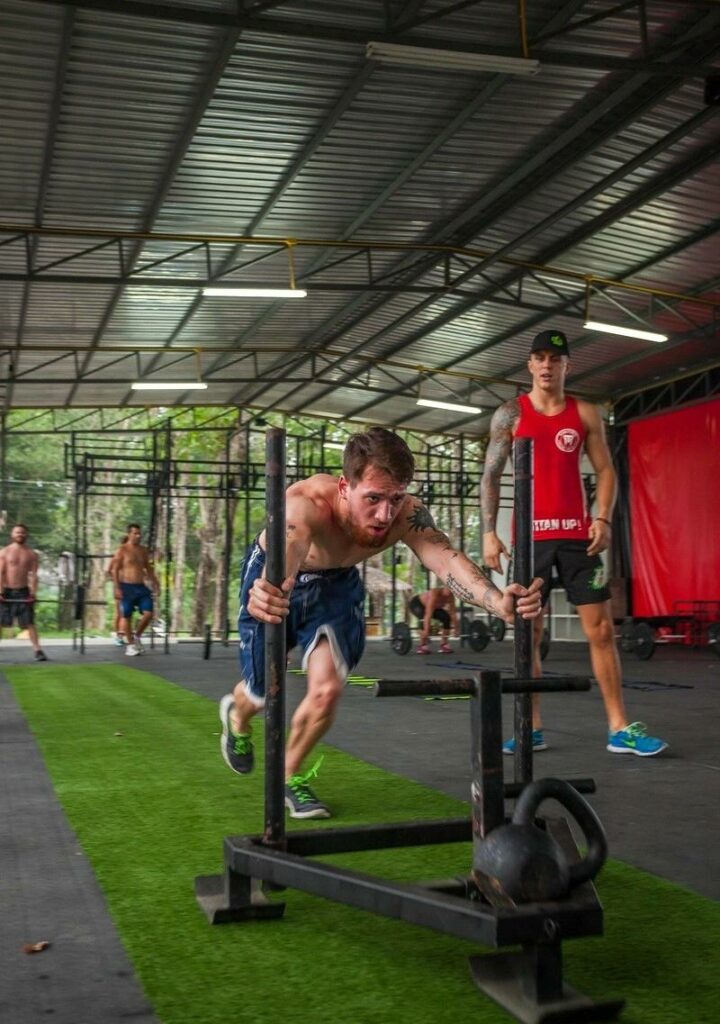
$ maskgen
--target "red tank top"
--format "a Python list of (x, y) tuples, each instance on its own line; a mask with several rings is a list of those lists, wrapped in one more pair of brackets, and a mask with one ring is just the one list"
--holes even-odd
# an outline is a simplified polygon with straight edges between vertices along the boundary
[(587, 540), (590, 523), (580, 471), (580, 461), (587, 431), (580, 418), (576, 399), (566, 395), (564, 411), (552, 416), (544, 415), (535, 410), (528, 394), (519, 395), (520, 416), (515, 433), (515, 437), (528, 437), (533, 439), (533, 540), (579, 539)]

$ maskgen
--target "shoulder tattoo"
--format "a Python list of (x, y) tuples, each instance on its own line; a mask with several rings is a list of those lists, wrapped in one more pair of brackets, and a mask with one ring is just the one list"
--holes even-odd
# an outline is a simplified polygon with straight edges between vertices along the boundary
[(437, 528), (432, 516), (428, 509), (423, 504), (416, 504), (408, 517), (409, 529), (418, 532), (427, 529), (436, 530)]
[(499, 418), (499, 426), (509, 427), (513, 427), (520, 415), (520, 405), (518, 397), (509, 400), (499, 407), (496, 414)]

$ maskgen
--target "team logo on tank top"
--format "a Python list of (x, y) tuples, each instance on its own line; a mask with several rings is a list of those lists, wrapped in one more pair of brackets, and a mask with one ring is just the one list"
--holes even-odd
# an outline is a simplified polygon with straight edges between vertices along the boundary
[(580, 435), (574, 428), (563, 428), (556, 433), (555, 438), (555, 444), (560, 451), (566, 453), (571, 453), (577, 449), (580, 443)]

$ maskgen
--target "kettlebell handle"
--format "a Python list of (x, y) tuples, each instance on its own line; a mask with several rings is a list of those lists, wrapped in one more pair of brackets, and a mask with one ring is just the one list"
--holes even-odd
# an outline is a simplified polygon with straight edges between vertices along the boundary
[(608, 851), (606, 834), (600, 820), (593, 809), (580, 793), (564, 780), (553, 778), (544, 778), (529, 783), (523, 790), (516, 803), (512, 820), (513, 824), (532, 825), (539, 805), (546, 799), (555, 799), (570, 812), (582, 830), (587, 842), (587, 853), (581, 862), (569, 866), (571, 888), (596, 877), (606, 860)]

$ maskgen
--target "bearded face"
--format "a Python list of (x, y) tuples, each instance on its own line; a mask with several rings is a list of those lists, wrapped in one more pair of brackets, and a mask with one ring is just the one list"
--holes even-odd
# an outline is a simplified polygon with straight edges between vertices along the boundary
[(388, 534), (388, 528), (363, 525), (363, 523), (356, 520), (351, 512), (346, 520), (343, 524), (343, 530), (352, 544), (371, 549), (376, 549), (382, 547)]
[(384, 471), (368, 466), (358, 482), (352, 485), (343, 478), (341, 482), (340, 494), (343, 504), (344, 513), (341, 524), (343, 530), (354, 545), (371, 550), (382, 548), (387, 542), (389, 532), (406, 497), (406, 487), (400, 484)]

